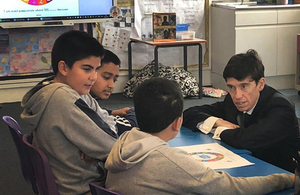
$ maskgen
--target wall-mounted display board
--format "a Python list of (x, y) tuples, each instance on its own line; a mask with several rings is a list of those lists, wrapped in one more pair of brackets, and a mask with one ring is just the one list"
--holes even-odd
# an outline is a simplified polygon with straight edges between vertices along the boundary
[(78, 25), (73, 26), (63, 27), (41, 28), (29, 28), (7, 29), (0, 29), (0, 80), (14, 79), (36, 77), (45, 76), (49, 75), (52, 71), (51, 64), (51, 55), (52, 47), (56, 38), (64, 32), (73, 29), (79, 29)]

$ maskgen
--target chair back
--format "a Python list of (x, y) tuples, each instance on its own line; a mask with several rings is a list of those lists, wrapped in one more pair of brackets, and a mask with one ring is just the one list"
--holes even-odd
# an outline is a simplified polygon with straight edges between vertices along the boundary
[(90, 186), (91, 194), (92, 195), (123, 195), (123, 194), (116, 192), (110, 190), (98, 185), (94, 183), (90, 183), (89, 186)]
[(9, 129), (17, 150), (19, 157), (22, 174), (26, 182), (30, 183), (35, 194), (38, 194), (37, 186), (36, 185), (35, 176), (32, 165), (28, 150), (22, 140), (23, 134), (21, 128), (16, 120), (10, 116), (3, 116), (3, 120), (7, 125)]
[(59, 195), (56, 183), (55, 182), (55, 178), (53, 174), (52, 170), (47, 157), (46, 156), (39, 148), (35, 147), (32, 145), (30, 136), (26, 134), (25, 133), (22, 139), (24, 144), (27, 146), (35, 174), (36, 178), (36, 181), (40, 195)]

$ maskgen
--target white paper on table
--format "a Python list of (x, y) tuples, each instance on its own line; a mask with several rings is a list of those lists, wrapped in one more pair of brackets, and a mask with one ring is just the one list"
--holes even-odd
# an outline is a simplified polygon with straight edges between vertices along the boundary
[(217, 143), (213, 143), (209, 144), (205, 144), (177, 147), (178, 148), (187, 151), (189, 154), (191, 156), (200, 162), (202, 162), (204, 165), (213, 169), (222, 169), (238, 167), (253, 165), (255, 163), (252, 163), (236, 154)]

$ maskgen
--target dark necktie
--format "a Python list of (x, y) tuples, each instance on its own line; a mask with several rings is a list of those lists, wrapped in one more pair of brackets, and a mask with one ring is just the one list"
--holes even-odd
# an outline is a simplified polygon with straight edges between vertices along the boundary
[(243, 128), (243, 124), (244, 120), (243, 112), (239, 112), (237, 116), (237, 124), (241, 127), (239, 128)]
[(240, 112), (239, 115), (240, 120), (239, 123), (240, 126), (243, 130), (243, 128), (248, 126), (249, 125), (250, 117), (252, 116), (246, 113)]
[(248, 127), (250, 121), (251, 115), (250, 115), (246, 113), (244, 115), (244, 127), (247, 126)]

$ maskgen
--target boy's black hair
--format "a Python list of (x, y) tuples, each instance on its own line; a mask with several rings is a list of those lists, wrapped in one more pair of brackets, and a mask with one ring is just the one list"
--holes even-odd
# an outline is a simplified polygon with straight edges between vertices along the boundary
[(111, 51), (106, 49), (105, 52), (105, 54), (102, 60), (101, 61), (101, 65), (104, 64), (109, 63), (111, 62), (120, 67), (121, 66), (121, 62), (118, 56)]
[(133, 98), (137, 121), (140, 129), (145, 132), (152, 133), (157, 133), (163, 130), (169, 126), (174, 120), (182, 115), (183, 107), (183, 97), (181, 91), (177, 82), (163, 78), (152, 78), (145, 81), (136, 88)]
[(74, 63), (79, 60), (81, 60), (93, 56), (102, 58), (104, 54), (104, 49), (102, 45), (94, 38), (83, 31), (72, 30), (64, 33), (57, 38), (53, 46), (51, 57), (52, 68), (55, 75), (57, 74), (58, 70), (58, 64), (62, 59), (66, 63), (69, 68), (72, 68)]
[(258, 54), (255, 50), (251, 49), (244, 53), (237, 54), (230, 58), (223, 72), (223, 78), (224, 78), (226, 82), (228, 78), (234, 78), (239, 81), (243, 80), (248, 77), (250, 76), (256, 83), (263, 77), (264, 77), (264, 67), (261, 60), (258, 55)]

